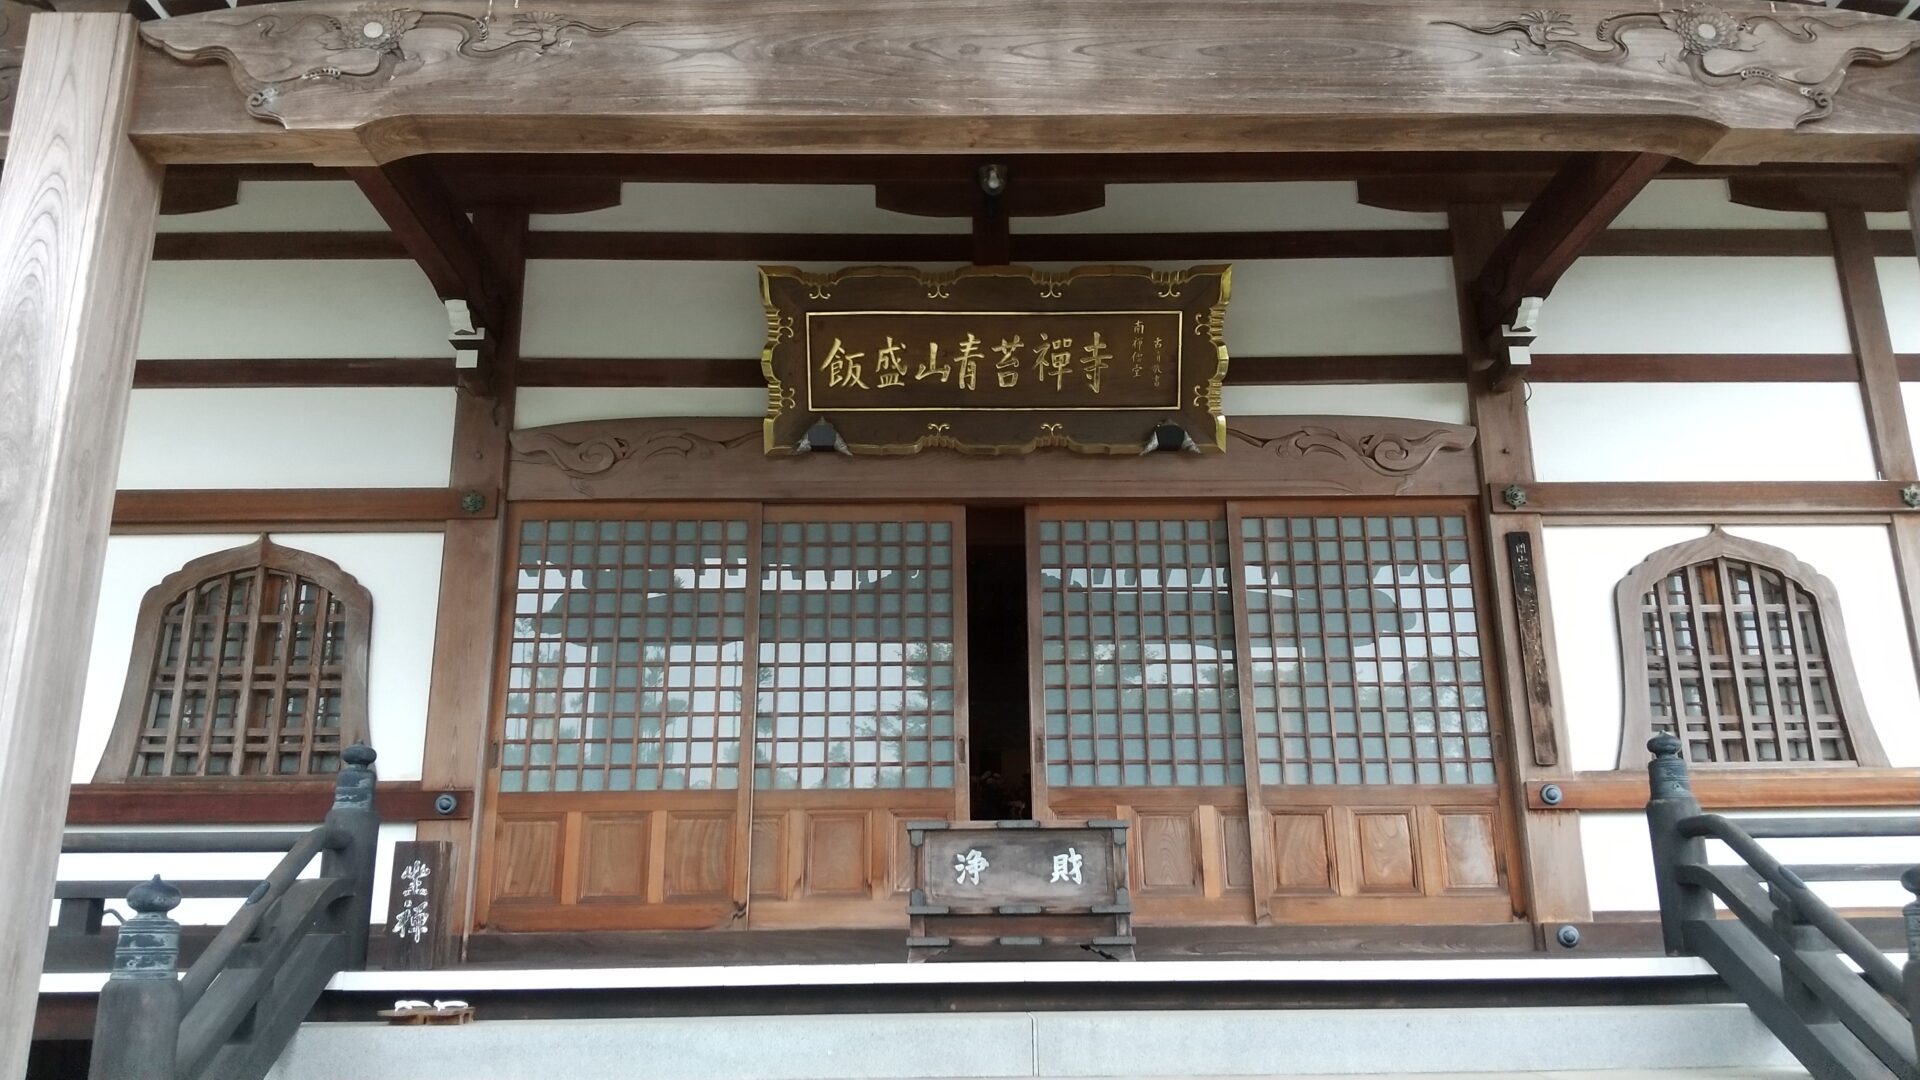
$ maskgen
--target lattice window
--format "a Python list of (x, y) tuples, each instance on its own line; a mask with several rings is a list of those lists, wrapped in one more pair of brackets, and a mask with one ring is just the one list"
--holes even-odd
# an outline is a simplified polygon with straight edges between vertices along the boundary
[(500, 756), (501, 792), (637, 791), (736, 788), (745, 702), (743, 669), (749, 650), (750, 520), (715, 515), (619, 521), (526, 520), (521, 525)]
[(1222, 517), (1183, 511), (1153, 516), (1042, 517), (1036, 522), (1039, 629), (1036, 647), (1046, 739), (1046, 780), (1050, 786), (1223, 786), (1244, 784), (1230, 580), (1226, 571), (1226, 523)]
[(944, 788), (953, 785), (956, 762), (958, 595), (956, 516), (895, 508), (883, 512), (889, 520), (846, 520), (846, 511), (835, 511), (836, 520), (792, 520), (796, 513), (770, 514), (762, 529), (755, 782), (760, 789)]
[(116, 727), (96, 780), (199, 778), (288, 778), (337, 773), (342, 747), (366, 739), (366, 674), (372, 601), (364, 588), (333, 563), (312, 554), (280, 547), (263, 537), (257, 542), (192, 561), (149, 592), (142, 605), (128, 681)]
[(1494, 752), (1466, 518), (1459, 514), (1415, 515), (1247, 516), (1239, 517), (1241, 575), (1248, 616), (1244, 647), (1262, 784), (1490, 784), (1494, 782)]
[(1811, 765), (1885, 761), (1865, 718), (1846, 652), (1831, 584), (1786, 552), (1715, 531), (1709, 537), (1655, 553), (1619, 584), (1621, 627), (1635, 630), (1624, 642), (1627, 716), (1623, 729), (1622, 766), (1629, 767), (1643, 758), (1645, 741), (1655, 732), (1679, 736), (1693, 762), (1738, 765)]

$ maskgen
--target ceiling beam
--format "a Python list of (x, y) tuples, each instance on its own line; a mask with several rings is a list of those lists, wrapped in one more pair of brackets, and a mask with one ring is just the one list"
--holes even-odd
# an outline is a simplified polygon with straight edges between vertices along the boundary
[(1523, 298), (1546, 298), (1564, 273), (1641, 190), (1665, 167), (1669, 159), (1659, 154), (1625, 152), (1580, 154), (1563, 165), (1491, 254), (1473, 289), (1481, 331), (1495, 333), (1512, 324)]
[(498, 280), (470, 220), (455, 204), (445, 184), (427, 159), (414, 157), (375, 167), (354, 167), (345, 170), (387, 224), (409, 256), (419, 265), (442, 301), (464, 300), (479, 326), (497, 327)]

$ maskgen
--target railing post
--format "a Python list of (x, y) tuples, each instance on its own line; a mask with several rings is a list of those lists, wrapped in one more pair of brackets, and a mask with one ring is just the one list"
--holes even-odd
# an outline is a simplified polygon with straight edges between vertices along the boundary
[(1678, 823), (1701, 813), (1701, 808), (1692, 791), (1680, 740), (1671, 734), (1659, 734), (1650, 740), (1647, 747), (1653, 756), (1649, 764), (1650, 794), (1647, 811), (1665, 949), (1670, 956), (1685, 952), (1684, 926), (1687, 921), (1714, 918), (1712, 894), (1700, 886), (1682, 884), (1676, 871), (1682, 865), (1707, 865), (1705, 840), (1682, 836)]
[(132, 889), (126, 899), (136, 913), (119, 928), (110, 977), (99, 995), (89, 1075), (92, 1080), (176, 1080), (177, 1048), (182, 1018), (180, 985), (177, 977), (180, 935), (180, 925), (165, 914), (180, 903), (180, 892), (157, 877)]
[(1908, 954), (1903, 971), (1903, 986), (1915, 1043), (1916, 1056), (1920, 1058), (1920, 865), (1903, 872), (1900, 883), (1917, 898), (1903, 907)]
[[(1789, 891), (1769, 882), (1765, 888), (1773, 907), (1772, 926), (1791, 952), (1803, 954), (1837, 951), (1825, 935), (1805, 918), (1802, 907)], [(1836, 1014), (1816, 990), (1798, 975), (1795, 966), (1783, 951), (1778, 961), (1783, 1000), (1799, 1019), (1809, 1025), (1836, 1021)]]
[(344, 837), (338, 849), (329, 849), (321, 859), (322, 876), (344, 878), (352, 883), (352, 895), (337, 908), (341, 929), (347, 936), (349, 951), (346, 967), (352, 971), (366, 968), (379, 824), (374, 802), (375, 775), (371, 767), (377, 756), (373, 748), (357, 744), (342, 751), (343, 766), (337, 778), (334, 804), (325, 821)]

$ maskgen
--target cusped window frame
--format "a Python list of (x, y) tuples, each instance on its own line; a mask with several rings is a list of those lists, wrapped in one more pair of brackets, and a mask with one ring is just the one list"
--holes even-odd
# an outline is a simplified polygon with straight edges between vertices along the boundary
[(134, 765), (166, 609), (208, 581), (252, 568), (277, 571), (315, 582), (341, 601), (346, 641), (342, 660), (340, 746), (371, 745), (368, 721), (368, 683), (373, 605), (371, 592), (337, 563), (314, 553), (277, 544), (264, 534), (254, 541), (193, 559), (149, 589), (141, 601), (128, 668), (115, 723), (93, 778), (98, 784), (158, 784), (170, 787), (311, 783), (321, 775), (249, 774), (159, 776), (135, 774)]
[(1646, 746), (1652, 735), (1652, 720), (1647, 681), (1647, 659), (1644, 633), (1640, 632), (1642, 598), (1661, 581), (1680, 569), (1723, 558), (1748, 562), (1774, 571), (1813, 596), (1817, 606), (1819, 626), (1825, 642), (1827, 667), (1855, 756), (1852, 762), (1693, 762), (1694, 768), (1741, 771), (1886, 767), (1889, 762), (1874, 730), (1856, 677), (1837, 592), (1830, 579), (1786, 549), (1732, 535), (1715, 525), (1707, 535), (1657, 550), (1640, 562), (1616, 585), (1615, 596), (1622, 693), (1621, 738), (1616, 768), (1625, 771), (1639, 771), (1647, 760)]

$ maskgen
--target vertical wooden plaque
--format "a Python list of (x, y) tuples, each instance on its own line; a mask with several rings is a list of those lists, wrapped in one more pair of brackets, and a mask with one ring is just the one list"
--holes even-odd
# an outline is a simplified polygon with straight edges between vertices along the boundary
[(1537, 766), (1552, 766), (1558, 764), (1558, 752), (1552, 717), (1552, 701), (1537, 584), (1533, 537), (1529, 530), (1506, 532), (1505, 539), (1512, 579), (1523, 674), (1529, 711), (1532, 757)]
[(451, 844), (444, 841), (408, 841), (395, 844), (385, 931), (390, 943), (384, 967), (391, 970), (424, 970), (445, 966), (450, 958), (453, 885), (450, 872)]

